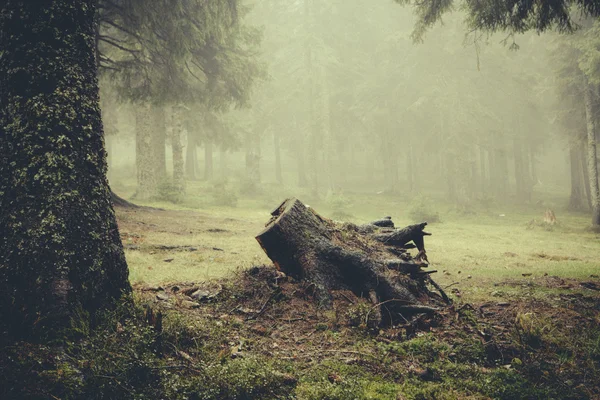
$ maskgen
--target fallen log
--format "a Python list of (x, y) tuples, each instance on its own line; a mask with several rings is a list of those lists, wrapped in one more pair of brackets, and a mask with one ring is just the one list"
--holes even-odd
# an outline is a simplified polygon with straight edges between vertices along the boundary
[(427, 265), (422, 259), (414, 259), (407, 253), (389, 250), (407, 246), (409, 241), (413, 241), (426, 261), (423, 236), (430, 235), (423, 231), (424, 223), (389, 232), (379, 232), (393, 225), (390, 218), (383, 228), (373, 224), (374, 230), (365, 230), (353, 224), (341, 224), (322, 217), (297, 199), (286, 199), (273, 213), (264, 230), (255, 238), (278, 269), (295, 278), (310, 282), (317, 302), (324, 308), (332, 308), (331, 290), (351, 290), (357, 295), (368, 299), (374, 304), (386, 304), (385, 313), (377, 312), (384, 318), (388, 318), (384, 323), (392, 323), (418, 313), (431, 312), (443, 305), (445, 294), (441, 296), (430, 291), (427, 284), (431, 279), (429, 274), (417, 273)]

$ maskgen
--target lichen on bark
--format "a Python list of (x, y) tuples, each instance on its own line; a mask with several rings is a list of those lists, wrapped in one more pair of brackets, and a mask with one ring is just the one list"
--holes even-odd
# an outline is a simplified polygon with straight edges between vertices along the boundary
[(129, 291), (128, 272), (112, 206), (106, 174), (107, 169), (100, 112), (94, 45), (96, 0), (44, 0), (36, 2), (9, 0), (0, 4), (0, 148), (0, 318), (9, 331), (21, 333), (51, 333), (67, 327), (74, 316), (92, 315)]

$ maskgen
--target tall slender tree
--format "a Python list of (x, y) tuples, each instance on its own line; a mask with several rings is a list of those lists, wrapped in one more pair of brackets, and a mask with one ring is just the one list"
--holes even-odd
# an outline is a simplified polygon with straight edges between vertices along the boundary
[(104, 149), (95, 56), (95, 0), (6, 0), (0, 4), (0, 314), (9, 331), (17, 333), (49, 333), (67, 327), (71, 318), (91, 315), (130, 290), (127, 268), (112, 206), (106, 175), (106, 154)]

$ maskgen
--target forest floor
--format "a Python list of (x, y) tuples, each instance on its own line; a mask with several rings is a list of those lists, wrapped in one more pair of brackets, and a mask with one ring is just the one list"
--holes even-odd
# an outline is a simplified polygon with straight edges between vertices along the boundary
[[(134, 289), (135, 309), (114, 311), (95, 331), (82, 330), (82, 338), (60, 347), (36, 347), (27, 343), (13, 346), (0, 359), (0, 398), (14, 398), (323, 399), (600, 399), (600, 236), (586, 230), (587, 216), (557, 211), (558, 224), (550, 228), (540, 222), (546, 205), (509, 212), (496, 209), (465, 213), (441, 207), (441, 222), (428, 226), (433, 235), (425, 240), (435, 279), (455, 301), (453, 305), (431, 318), (422, 317), (411, 327), (374, 328), (369, 324), (370, 304), (346, 291), (335, 292), (334, 310), (324, 312), (315, 306), (309, 286), (278, 275), (254, 239), (269, 219), (269, 210), (284, 198), (239, 201), (236, 207), (208, 206), (199, 211), (191, 204), (150, 203), (163, 209), (117, 209), (117, 215)], [(411, 205), (391, 198), (358, 195), (342, 201), (310, 201), (319, 213), (361, 223), (391, 214), (397, 226), (409, 225)], [(148, 307), (162, 314), (162, 320), (148, 315)]]
[[(431, 265), (440, 272), (433, 278), (449, 291), (456, 304), (435, 318), (420, 321), (417, 333), (393, 328), (378, 330), (367, 329), (368, 305), (349, 293), (337, 293), (334, 312), (319, 312), (302, 282), (276, 282), (274, 272), (267, 267), (270, 263), (254, 239), (268, 220), (269, 208), (250, 203), (236, 207), (211, 207), (207, 210), (118, 210), (118, 217), (138, 300), (182, 316), (201, 329), (217, 359), (263, 359), (292, 386), (286, 393), (299, 398), (382, 398), (599, 398), (600, 389), (600, 236), (586, 230), (586, 216), (559, 211), (557, 226), (542, 224), (544, 205), (510, 213), (487, 210), (474, 213), (446, 212), (440, 222), (428, 226), (433, 235), (425, 241)], [(339, 202), (314, 202), (317, 211), (361, 223), (391, 214), (399, 227), (411, 223), (407, 215), (394, 215), (393, 211), (409, 207), (383, 197), (377, 200), (353, 198), (361, 207), (344, 206), (340, 213)], [(189, 353), (191, 364), (202, 357), (203, 350)], [(188, 295), (199, 288), (204, 300), (190, 299)]]

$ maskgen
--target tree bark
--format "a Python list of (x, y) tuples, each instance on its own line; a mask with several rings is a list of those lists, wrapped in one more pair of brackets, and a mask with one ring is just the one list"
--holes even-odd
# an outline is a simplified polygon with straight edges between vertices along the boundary
[(110, 198), (110, 192), (106, 176), (107, 167), (100, 110), (94, 42), (96, 2), (92, 0), (18, 1), (3, 1), (0, 16), (0, 114), (0, 246), (0, 323), (6, 325), (7, 331), (20, 337), (29, 334), (56, 334), (69, 327), (73, 318), (85, 323), (99, 310), (108, 306), (130, 289), (127, 267)]
[(172, 144), (173, 164), (173, 183), (176, 190), (180, 193), (185, 193), (185, 181), (184, 164), (182, 140), (183, 130), (182, 112), (181, 106), (177, 105), (172, 107), (172, 135), (171, 140)]
[(191, 180), (196, 180), (197, 150), (196, 139), (194, 135), (188, 130), (187, 137), (187, 144), (185, 165), (186, 173), (187, 178)]
[(246, 135), (246, 154), (245, 158), (246, 170), (246, 176), (249, 190), (252, 191), (256, 190), (261, 181), (260, 165), (261, 153), (261, 149), (260, 136), (255, 132), (248, 132)]
[(481, 194), (485, 194), (487, 190), (486, 191), (487, 186), (489, 171), (486, 174), (486, 165), (485, 150), (480, 144), (479, 149), (480, 172), (481, 181), (480, 182)]
[(389, 247), (397, 249), (414, 239), (419, 247), (424, 248), (420, 254), (425, 255), (422, 229), (426, 224), (416, 225), (388, 233), (388, 237), (383, 237), (379, 227), (373, 224), (369, 229), (351, 224), (339, 225), (320, 216), (297, 199), (287, 199), (272, 213), (272, 217), (265, 229), (256, 238), (263, 249), (279, 269), (289, 275), (309, 282), (314, 291), (316, 301), (326, 309), (332, 306), (331, 290), (348, 289), (358, 295), (374, 299), (375, 307), (382, 307), (385, 302), (385, 312), (380, 315), (390, 315), (391, 319), (385, 322), (391, 323), (414, 314), (419, 307), (442, 305), (442, 297), (428, 290), (429, 275), (419, 269), (427, 264), (404, 254), (400, 260), (396, 252), (390, 251)]
[(572, 211), (579, 211), (584, 209), (584, 202), (583, 193), (584, 191), (582, 182), (581, 169), (580, 146), (574, 138), (569, 138), (569, 148), (570, 164), (571, 190), (568, 209)]
[(211, 139), (206, 139), (205, 144), (204, 150), (205, 154), (204, 160), (205, 164), (204, 173), (204, 180), (212, 180), (214, 175), (213, 170), (214, 172), (213, 153), (213, 145)]
[(596, 118), (594, 114), (594, 106), (592, 96), (592, 89), (585, 76), (584, 77), (583, 87), (587, 127), (587, 143), (588, 151), (587, 158), (589, 175), (590, 189), (592, 208), (592, 227), (596, 229), (600, 229), (600, 191), (598, 179), (597, 151), (596, 146)]
[(219, 154), (219, 169), (220, 177), (221, 179), (225, 179), (228, 177), (229, 173), (228, 163), (227, 158), (227, 152), (225, 149), (221, 148)]
[(523, 138), (513, 137), (513, 150), (514, 166), (517, 200), (520, 202), (531, 202), (531, 187), (529, 179), (529, 173), (528, 162), (526, 165), (521, 142)]
[(276, 181), (279, 185), (283, 183), (282, 171), (281, 160), (280, 139), (278, 134), (276, 130), (273, 130), (274, 151), (275, 155), (275, 175)]
[(582, 173), (583, 177), (583, 187), (584, 187), (587, 204), (589, 209), (592, 207), (591, 198), (590, 184), (588, 167), (587, 162), (587, 147), (586, 143), (582, 143), (579, 148), (580, 169)]
[(150, 105), (150, 124), (149, 126), (151, 134), (151, 143), (153, 155), (153, 159), (152, 164), (156, 178), (159, 183), (166, 178), (166, 114), (165, 107), (161, 105)]
[(136, 151), (137, 189), (134, 198), (142, 200), (148, 200), (156, 195), (158, 184), (158, 177), (156, 172), (155, 159), (152, 136), (153, 128), (152, 129), (151, 108), (150, 104), (139, 104), (135, 109)]
[(304, 143), (303, 138), (298, 137), (298, 145), (296, 149), (297, 168), (298, 176), (298, 186), (301, 188), (306, 188), (308, 185), (308, 181), (306, 173)]

